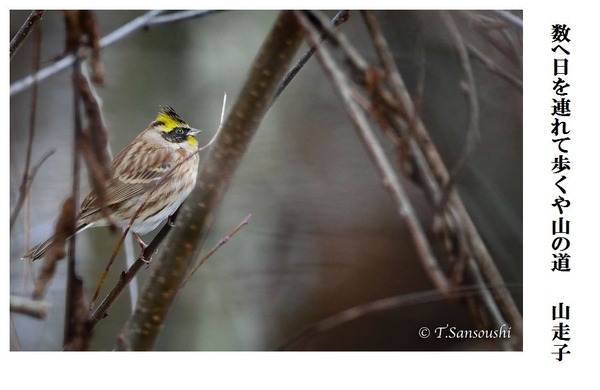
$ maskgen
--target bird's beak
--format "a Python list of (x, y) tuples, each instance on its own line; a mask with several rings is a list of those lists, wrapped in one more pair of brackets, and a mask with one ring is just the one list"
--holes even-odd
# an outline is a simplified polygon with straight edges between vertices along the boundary
[(192, 128), (190, 128), (189, 132), (188, 130), (188, 135), (192, 135), (193, 136), (197, 134), (202, 132), (203, 131), (198, 129)]

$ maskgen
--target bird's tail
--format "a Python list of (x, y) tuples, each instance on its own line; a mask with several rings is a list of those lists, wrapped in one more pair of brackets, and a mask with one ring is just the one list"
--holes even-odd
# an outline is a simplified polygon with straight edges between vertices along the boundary
[[(20, 259), (27, 259), (33, 261), (45, 257), (47, 251), (55, 240), (58, 234), (51, 235), (51, 237), (39, 244), (34, 247)], [(83, 230), (90, 226), (87, 224), (82, 224), (77, 226), (73, 235), (78, 233)], [(65, 240), (67, 240), (72, 236), (68, 236)]]

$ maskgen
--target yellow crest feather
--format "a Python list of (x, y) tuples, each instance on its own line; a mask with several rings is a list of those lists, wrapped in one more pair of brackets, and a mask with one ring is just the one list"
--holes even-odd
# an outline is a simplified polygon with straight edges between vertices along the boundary
[(177, 127), (189, 127), (185, 121), (169, 106), (162, 106), (161, 110), (155, 120), (155, 121), (163, 123), (167, 132)]

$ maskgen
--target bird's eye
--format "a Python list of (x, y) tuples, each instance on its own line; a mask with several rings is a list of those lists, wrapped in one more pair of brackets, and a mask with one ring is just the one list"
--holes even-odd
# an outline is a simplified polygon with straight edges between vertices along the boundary
[(175, 130), (175, 134), (178, 135), (183, 135), (185, 132), (186, 131), (182, 128), (176, 128)]

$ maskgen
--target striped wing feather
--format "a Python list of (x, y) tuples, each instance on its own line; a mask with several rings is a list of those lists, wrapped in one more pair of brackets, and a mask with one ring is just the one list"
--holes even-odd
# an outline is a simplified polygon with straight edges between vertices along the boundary
[[(143, 155), (137, 154), (137, 165), (123, 163), (124, 159), (131, 160), (128, 156), (128, 149), (123, 150), (113, 161), (113, 171), (114, 178), (108, 182), (106, 190), (106, 206), (117, 208), (121, 203), (138, 197), (150, 191), (154, 186), (172, 167), (175, 163), (172, 148), (157, 147), (152, 150), (146, 150)], [(92, 190), (82, 203), (80, 219), (86, 218), (100, 211), (101, 206), (96, 192)], [(135, 150), (129, 150), (132, 154), (138, 152)]]

